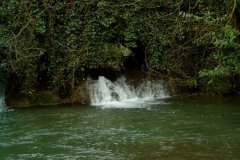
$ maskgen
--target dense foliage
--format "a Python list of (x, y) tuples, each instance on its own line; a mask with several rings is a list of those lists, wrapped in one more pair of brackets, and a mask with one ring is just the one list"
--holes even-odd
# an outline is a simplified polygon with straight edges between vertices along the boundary
[(1, 0), (0, 5), (0, 62), (1, 80), (14, 90), (19, 90), (26, 93), (30, 93), (42, 87), (47, 87), (56, 91), (71, 90), (82, 80), (89, 69), (100, 68), (119, 70), (128, 69), (125, 65), (128, 49), (132, 50), (132, 55), (144, 54), (144, 62), (141, 67), (153, 74), (168, 78), (171, 85), (182, 86), (197, 89), (207, 89), (213, 92), (223, 93), (238, 92), (240, 87), (239, 81), (240, 70), (239, 19), (238, 0), (218, 0), (214, 1), (200, 0), (151, 0), (147, 1), (139, 0), (70, 0), (66, 1), (54, 0)]

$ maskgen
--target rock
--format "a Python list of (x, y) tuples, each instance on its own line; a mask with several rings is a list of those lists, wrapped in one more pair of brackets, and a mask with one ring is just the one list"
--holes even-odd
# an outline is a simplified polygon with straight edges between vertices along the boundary
[(119, 101), (119, 94), (115, 92), (112, 92), (111, 95), (115, 101), (116, 100)]
[(7, 97), (5, 100), (7, 106), (18, 107), (23, 107), (42, 106), (52, 105), (71, 104), (89, 104), (90, 102), (90, 97), (88, 91), (86, 87), (85, 82), (82, 82), (79, 86), (75, 87), (73, 93), (70, 97), (64, 98), (60, 98), (58, 94), (52, 91), (47, 90), (38, 92), (38, 93), (33, 96), (31, 96), (20, 94), (13, 94)]

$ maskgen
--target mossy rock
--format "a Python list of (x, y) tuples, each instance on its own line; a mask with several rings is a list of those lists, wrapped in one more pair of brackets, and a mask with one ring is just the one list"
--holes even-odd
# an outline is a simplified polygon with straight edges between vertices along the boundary
[(31, 100), (31, 105), (56, 105), (60, 103), (61, 101), (61, 100), (58, 95), (54, 93), (51, 91), (43, 91), (45, 92), (40, 92), (37, 96), (32, 99)]
[(30, 100), (29, 102), (29, 97), (21, 95), (22, 96), (9, 96), (5, 98), (5, 102), (7, 106), (16, 107), (27, 107), (31, 105)]
[(60, 98), (58, 94), (52, 91), (47, 90), (45, 91), (38, 92), (37, 94), (33, 95), (17, 94), (13, 94), (9, 96), (5, 99), (7, 106), (18, 107), (23, 107), (42, 106), (52, 105), (71, 104), (88, 104), (90, 103), (90, 99), (89, 95), (88, 90), (85, 85), (85, 82), (83, 82), (78, 86), (76, 86), (74, 90), (72, 95), (69, 97), (64, 98)]

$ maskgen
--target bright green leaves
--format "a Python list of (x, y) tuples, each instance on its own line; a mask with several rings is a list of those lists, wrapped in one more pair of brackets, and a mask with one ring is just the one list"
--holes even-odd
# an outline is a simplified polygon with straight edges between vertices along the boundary
[(123, 66), (124, 54), (125, 53), (122, 49), (120, 44), (101, 44), (103, 45), (95, 46), (97, 45), (90, 46), (89, 51), (89, 52), (86, 56), (86, 58), (84, 62), (85, 67), (93, 69), (94, 68), (112, 68), (116, 70), (121, 70)]
[(46, 33), (46, 29), (45, 16), (46, 18), (44, 11), (38, 10), (34, 11), (36, 12), (35, 15), (36, 13), (35, 19), (33, 25), (33, 29), (36, 34), (42, 34)]
[[(214, 77), (223, 77), (230, 76), (231, 71), (230, 67), (226, 67), (219, 66), (215, 67), (213, 70), (209, 70), (203, 69), (205, 70), (200, 71), (200, 77), (211, 77), (209, 78)], [(212, 81), (211, 82), (212, 84)]]
[(239, 49), (240, 47), (239, 43), (236, 40), (236, 39), (240, 33), (240, 32), (231, 26), (229, 25), (225, 25), (222, 27), (218, 29), (220, 30), (216, 30), (214, 31), (209, 33), (211, 36), (213, 45), (218, 48), (221, 49), (226, 49), (230, 48), (235, 49)]
[[(223, 23), (221, 28), (217, 28), (213, 31), (209, 32), (210, 38), (211, 38), (211, 42), (215, 49), (213, 52), (211, 57), (209, 57), (209, 67), (204, 68), (204, 69), (199, 72), (200, 77), (206, 80), (207, 85), (212, 87), (219, 84), (219, 80), (226, 79), (228, 79), (229, 87), (230, 89), (232, 83), (235, 83), (234, 77), (238, 75), (239, 76), (240, 53), (239, 51), (240, 49), (240, 45), (237, 38), (239, 35), (239, 31), (229, 25), (224, 25)], [(216, 88), (212, 90), (220, 91), (218, 89), (222, 87), (215, 87)]]
[(6, 42), (8, 39), (8, 32), (7, 34), (8, 30), (2, 25), (0, 25), (0, 50), (2, 50), (5, 45), (6, 47)]

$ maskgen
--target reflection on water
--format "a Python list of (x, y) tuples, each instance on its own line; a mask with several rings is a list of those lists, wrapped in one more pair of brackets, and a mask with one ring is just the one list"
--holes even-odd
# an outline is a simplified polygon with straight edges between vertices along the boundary
[(166, 99), (164, 103), (158, 104), (152, 104), (143, 108), (138, 108), (130, 109), (122, 108), (103, 109), (91, 106), (76, 106), (33, 108), (14, 109), (14, 111), (0, 113), (0, 159), (103, 159), (165, 159), (170, 160), (193, 159), (209, 159), (213, 160), (226, 159), (240, 159), (239, 151), (240, 149), (240, 112), (239, 101), (235, 100), (194, 100)]

